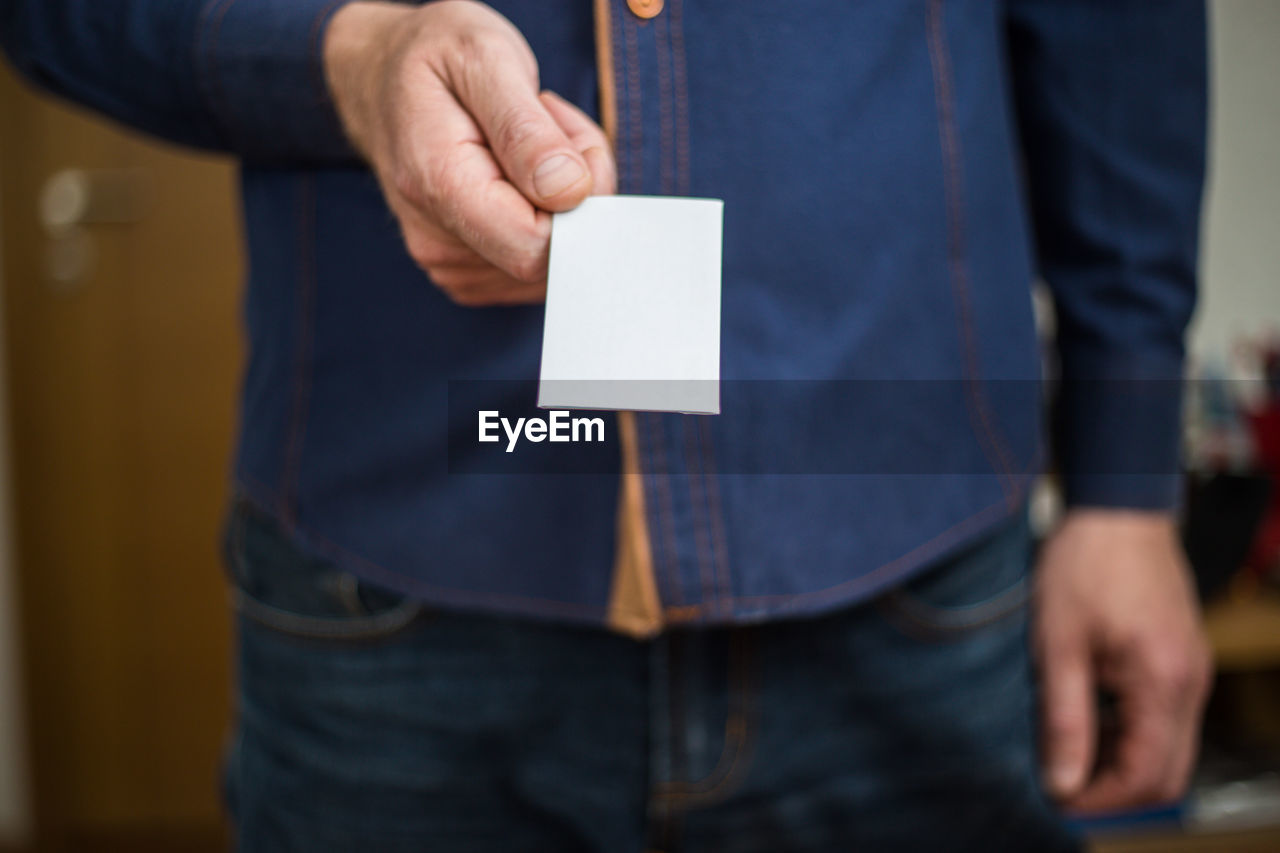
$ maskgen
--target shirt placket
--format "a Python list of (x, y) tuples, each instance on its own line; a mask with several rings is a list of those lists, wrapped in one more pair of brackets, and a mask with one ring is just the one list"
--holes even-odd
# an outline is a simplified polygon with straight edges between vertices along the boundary
[[(654, 413), (620, 413), (631, 441), (623, 441), (624, 484), (620, 520), (620, 543), (643, 541), (626, 562), (630, 578), (615, 574), (615, 590), (656, 590), (656, 602), (633, 599), (622, 609), (643, 615), (633, 621), (643, 629), (627, 633), (654, 633), (667, 625), (701, 621), (727, 608), (727, 571), (712, 535), (712, 497), (717, 496), (710, 461), (710, 429), (695, 416)], [(600, 62), (602, 119), (614, 143), (621, 193), (674, 196), (690, 193), (688, 73), (684, 29), (684, 0), (595, 0), (597, 47)], [(627, 491), (626, 478), (637, 477), (642, 488)], [(636, 553), (648, 556), (648, 561), (634, 559)]]

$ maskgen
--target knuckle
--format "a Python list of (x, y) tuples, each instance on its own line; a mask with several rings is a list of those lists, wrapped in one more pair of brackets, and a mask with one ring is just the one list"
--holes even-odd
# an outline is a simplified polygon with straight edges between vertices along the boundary
[(1118, 787), (1118, 795), (1121, 800), (1130, 805), (1136, 806), (1154, 803), (1162, 799), (1165, 782), (1152, 765), (1139, 768), (1135, 768), (1122, 782)]
[(1070, 743), (1081, 737), (1086, 730), (1086, 719), (1081, 713), (1058, 711), (1047, 714), (1045, 722), (1045, 733), (1048, 738), (1060, 744), (1064, 742)]
[(403, 166), (399, 166), (392, 171), (390, 177), (390, 183), (395, 193), (414, 206), (421, 206), (427, 201), (428, 193), (428, 182), (418, 170)]
[(405, 236), (405, 244), (409, 255), (417, 266), (429, 271), (431, 267), (444, 263), (447, 259), (446, 248), (435, 240), (422, 236), (415, 232), (411, 232)]
[(475, 307), (482, 307), (492, 303), (491, 298), (479, 292), (469, 288), (454, 288), (456, 289), (446, 290), (446, 292), (454, 303), (462, 307), (474, 308)]
[(1050, 706), (1044, 713), (1044, 734), (1057, 739), (1069, 739), (1084, 734), (1089, 724), (1088, 716), (1082, 708), (1066, 707), (1062, 706), (1056, 707)]
[(454, 49), (457, 59), (466, 65), (481, 67), (503, 55), (503, 39), (490, 28), (469, 26), (456, 33), (454, 40)]
[(545, 278), (546, 268), (544, 259), (537, 255), (527, 254), (519, 257), (513, 261), (509, 272), (514, 279), (525, 284), (537, 284)]
[(455, 271), (444, 269), (446, 270), (433, 270), (428, 272), (431, 282), (451, 299), (456, 302), (465, 297), (469, 289), (467, 281)]
[(483, 71), (500, 62), (508, 63), (515, 62), (536, 82), (537, 76), (537, 63), (531, 51), (517, 32), (504, 22), (505, 26), (496, 27), (488, 24), (473, 23), (457, 32), (452, 36), (453, 44), (452, 57), (462, 68)]
[(494, 126), (492, 143), (499, 151), (514, 152), (521, 151), (536, 143), (544, 135), (544, 124), (541, 117), (522, 104), (508, 107), (497, 116)]
[(1149, 664), (1152, 675), (1157, 683), (1172, 691), (1181, 692), (1194, 688), (1198, 676), (1198, 667), (1195, 662), (1196, 657), (1179, 649), (1163, 649), (1151, 654)]
[(432, 258), (425, 244), (422, 242), (412, 238), (407, 238), (405, 244), (407, 252), (410, 257), (417, 266), (425, 270), (432, 265)]
[(428, 167), (428, 175), (423, 206), (427, 209), (437, 213), (447, 222), (451, 223), (465, 191), (461, 159), (462, 153), (457, 149), (432, 159)]

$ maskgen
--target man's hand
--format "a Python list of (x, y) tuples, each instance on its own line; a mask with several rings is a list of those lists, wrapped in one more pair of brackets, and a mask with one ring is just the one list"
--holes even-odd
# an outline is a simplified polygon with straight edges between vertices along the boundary
[[(1129, 510), (1072, 510), (1045, 546), (1038, 571), (1034, 641), (1042, 682), (1042, 745), (1047, 789), (1070, 811), (1093, 812), (1175, 800), (1184, 792), (1195, 759), (1201, 714), (1210, 683), (1211, 665), (1187, 568), (1171, 518)], [(1100, 726), (1097, 691), (1110, 692), (1115, 700), (1115, 726)]]
[(527, 43), (510, 22), (485, 5), (467, 0), (443, 0), (416, 7), (394, 3), (354, 2), (339, 10), (330, 23), (323, 48), (326, 77), (338, 112), (351, 139), (372, 165), (414, 260), (454, 300), (466, 306), (536, 302), (544, 299), (551, 212), (572, 209), (589, 195), (615, 192), (616, 171), (604, 132), (580, 110), (550, 92), (539, 93), (537, 63)]

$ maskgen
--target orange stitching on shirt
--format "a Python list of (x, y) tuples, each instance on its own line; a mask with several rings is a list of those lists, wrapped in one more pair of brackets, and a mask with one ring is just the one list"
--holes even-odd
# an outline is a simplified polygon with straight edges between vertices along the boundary
[[(661, 433), (662, 422), (660, 416), (653, 415), (653, 425), (660, 432), (658, 437), (648, 436), (646, 457), (651, 476), (659, 488), (659, 506), (657, 510), (664, 528), (664, 573), (668, 579), (672, 596), (677, 603), (683, 601), (683, 592), (679, 577), (679, 557), (675, 541), (672, 501)], [(638, 40), (634, 16), (621, 15), (621, 25), (626, 44), (629, 112), (630, 118), (628, 163), (629, 185), (627, 189), (631, 192), (643, 191), (643, 155), (641, 87)], [(662, 472), (656, 471), (653, 461), (660, 452), (663, 460)], [(650, 432), (642, 429), (640, 416), (637, 412), (636, 425), (637, 435)]]
[(724, 605), (732, 596), (730, 565), (723, 519), (724, 513), (718, 488), (719, 476), (716, 472), (711, 429), (709, 420), (705, 417), (699, 419), (698, 424), (703, 457), (705, 461), (704, 468), (708, 473), (706, 479), (708, 500), (711, 506), (710, 512), (715, 556), (716, 574), (720, 584), (718, 598), (722, 604), (722, 610), (729, 610)]
[[(710, 550), (713, 575), (719, 587), (718, 592), (708, 593), (705, 579), (703, 585), (703, 598), (711, 612), (728, 609), (727, 600), (732, 594), (718, 485), (709, 429), (705, 429), (704, 419), (698, 418), (701, 470), (695, 475), (693, 463), (689, 462), (690, 472), (691, 506), (698, 507), (698, 502), (693, 493), (693, 477), (701, 477), (704, 483), (703, 490), (706, 496), (708, 524), (711, 528)], [(676, 93), (677, 195), (689, 195), (691, 183), (691, 164), (689, 130), (689, 108), (682, 0), (673, 0), (671, 7), (671, 26), (670, 30)]]
[[(968, 533), (970, 529), (985, 522), (992, 516), (998, 518), (1010, 514), (1008, 501), (1002, 499), (947, 529), (903, 555), (880, 566), (867, 573), (822, 590), (801, 593), (741, 596), (733, 598), (734, 603), (763, 603), (781, 601), (811, 602), (824, 600), (867, 584), (886, 574), (891, 574), (906, 564), (918, 561), (924, 556), (934, 551), (941, 550)], [(1025, 483), (1016, 484), (1015, 496), (1025, 491)]]
[(942, 12), (942, 0), (930, 0), (927, 8), (926, 21), (929, 51), (934, 74), (935, 96), (943, 158), (949, 242), (948, 259), (957, 314), (961, 322), (961, 334), (965, 366), (964, 384), (971, 422), (975, 434), (998, 477), (1007, 503), (1012, 507), (1017, 500), (1010, 488), (1013, 468), (980, 386), (981, 374), (974, 332), (968, 281), (968, 270), (965, 261), (966, 244), (964, 227), (962, 163), (954, 116), (954, 90)]
[[(669, 29), (664, 14), (654, 20), (654, 39), (659, 87), (659, 119), (660, 129), (659, 142), (660, 194), (671, 195), (675, 189), (672, 172), (674, 159), (671, 79), (672, 70), (669, 66), (668, 45)], [(699, 502), (696, 492), (696, 476), (693, 471), (691, 454), (686, 450), (686, 484), (689, 489), (690, 524), (694, 538), (701, 583), (701, 597), (704, 602), (712, 597), (712, 585), (708, 578), (707, 547), (710, 542), (704, 542), (706, 533), (699, 519)], [(679, 574), (679, 560), (669, 574), (673, 585), (677, 590), (677, 601), (683, 598), (682, 584)], [(659, 426), (659, 430), (665, 460), (665, 434)], [(681, 420), (682, 431), (687, 428), (687, 416)], [(662, 415), (653, 415), (659, 424), (663, 424)], [(664, 471), (664, 489), (669, 480)]]
[[(416, 576), (385, 567), (347, 549), (309, 527), (295, 522), (292, 529), (302, 535), (313, 550), (330, 559), (346, 561), (356, 567), (370, 580), (381, 578), (394, 587), (399, 588), (398, 581), (406, 580), (419, 590), (408, 594), (420, 596), (429, 601), (430, 597), (442, 594), (455, 597), (467, 597), (475, 601), (488, 601), (520, 605), (533, 605), (544, 612), (575, 617), (592, 617), (603, 620), (607, 614), (605, 607), (536, 597), (445, 587), (426, 583)], [(240, 497), (252, 506), (271, 517), (277, 517), (269, 506), (272, 489), (251, 477), (240, 475), (236, 479), (241, 483), (237, 491)], [(264, 500), (254, 496), (253, 491), (262, 491)], [(245, 488), (246, 484), (253, 486), (252, 490)]]
[(665, 15), (659, 15), (654, 21), (654, 37), (660, 94), (659, 105), (660, 131), (660, 191), (662, 195), (670, 195), (673, 191), (673, 149), (670, 143), (672, 134), (671, 73), (666, 42), (668, 29)]
[(687, 74), (683, 23), (683, 0), (672, 0), (671, 13), (671, 31), (676, 97), (677, 195), (686, 195), (690, 194), (691, 178), (691, 165), (689, 131), (689, 109), (687, 83)]
[(664, 615), (668, 622), (675, 623), (691, 621), (701, 614), (705, 609), (702, 604), (691, 604), (687, 605), (674, 605), (664, 608)]
[[(873, 578), (900, 568), (906, 562), (927, 558), (930, 553), (944, 550), (975, 526), (985, 522), (994, 514), (997, 519), (1010, 513), (1005, 501), (1001, 500), (988, 506), (941, 532), (905, 554), (874, 569), (866, 574), (823, 589), (802, 593), (788, 593), (772, 595), (732, 596), (724, 600), (725, 612), (731, 615), (735, 604), (766, 604), (776, 601), (821, 601), (844, 593)], [(349, 560), (385, 577), (411, 581), (429, 596), (435, 592), (468, 596), (477, 601), (487, 601), (531, 604), (575, 615), (594, 614), (603, 621), (607, 615), (606, 608), (527, 596), (517, 596), (430, 585), (413, 575), (384, 567), (350, 551), (302, 525), (296, 523), (294, 528), (338, 558)], [(237, 492), (252, 504), (269, 514), (275, 490), (242, 472), (235, 477), (241, 485)], [(662, 613), (669, 623), (691, 622), (707, 611), (703, 605), (665, 606)], [(1039, 460), (1035, 454), (1021, 475), (1015, 494), (1022, 495), (1031, 481), (1030, 477)], [(265, 496), (259, 500), (242, 485), (251, 485)]]
[(315, 264), (316, 200), (315, 178), (307, 174), (299, 179), (299, 236), (299, 248), (297, 304), (297, 340), (294, 358), (293, 402), (282, 474), (280, 518), (287, 528), (295, 523), (302, 450), (310, 391), (309, 363), (311, 358), (315, 306), (316, 272)]
[(612, 150), (617, 157), (617, 81), (614, 73), (613, 50), (613, 40), (609, 34), (614, 30), (609, 0), (594, 0), (595, 24), (594, 38), (597, 55), (597, 74), (600, 99), (601, 124), (607, 136)]
[(224, 136), (224, 141), (229, 147), (232, 143), (233, 129), (223, 124), (223, 116), (229, 112), (227, 100), (222, 86), (221, 77), (216, 73), (213, 56), (223, 19), (236, 0), (210, 0), (202, 10), (198, 31), (200, 38), (198, 42), (200, 55), (203, 59), (203, 77), (207, 80), (209, 104), (215, 123)]
[[(694, 431), (697, 427), (695, 421), (699, 420), (700, 416), (686, 415), (681, 418), (681, 426), (685, 439), (685, 456), (693, 531), (698, 559), (701, 588), (701, 600), (704, 605), (714, 608), (715, 603), (714, 586), (714, 554), (710, 536), (711, 521), (708, 517), (705, 525), (700, 522), (700, 509), (703, 502), (698, 485), (703, 478), (696, 454), (697, 448)], [(709, 513), (709, 502), (705, 505)]]
[(321, 104), (328, 104), (331, 100), (327, 82), (324, 76), (322, 60), (319, 59), (322, 51), (321, 37), (324, 23), (333, 12), (348, 0), (333, 0), (322, 8), (313, 21), (309, 41), (313, 59), (313, 81)]
[[(729, 597), (724, 603), (729, 608), (739, 603), (766, 604), (776, 601), (820, 601), (843, 593), (872, 578), (901, 567), (903, 563), (933, 551), (945, 549), (956, 539), (964, 536), (970, 528), (985, 521), (994, 514), (998, 517), (1009, 514), (1004, 500), (990, 505), (940, 533), (903, 555), (863, 575), (824, 589), (801, 593)], [(336, 558), (347, 560), (369, 570), (369, 574), (399, 580), (408, 580), (429, 596), (437, 592), (469, 596), (478, 601), (486, 601), (534, 604), (554, 612), (561, 611), (575, 615), (594, 615), (603, 620), (607, 614), (605, 608), (528, 596), (516, 596), (426, 584), (417, 576), (384, 567), (350, 551), (303, 525), (295, 523), (294, 528)], [(277, 512), (269, 508), (274, 490), (244, 473), (237, 475), (239, 483), (253, 486), (265, 496), (261, 501), (242, 486), (239, 491), (243, 498), (267, 513)], [(707, 611), (702, 605), (666, 606), (662, 613), (670, 623), (690, 622)]]
[[(721, 598), (725, 614), (731, 616), (735, 605), (742, 603), (749, 604), (814, 600), (819, 601), (845, 593), (868, 580), (885, 573), (891, 573), (906, 562), (918, 559), (927, 559), (928, 552), (945, 550), (953, 539), (965, 536), (970, 527), (983, 523), (993, 513), (998, 518), (1011, 512), (1007, 501), (1002, 500), (988, 506), (932, 537), (901, 556), (862, 575), (823, 589), (800, 593), (787, 593), (771, 595), (739, 596), (730, 595)], [(1030, 484), (1039, 461), (1039, 454), (1033, 453), (1026, 467), (1018, 474), (1019, 480), (1014, 483), (1014, 511), (1018, 507)], [(670, 622), (692, 621), (706, 612), (704, 607), (696, 605), (679, 608), (669, 608), (664, 612)]]
[[(680, 562), (674, 524), (674, 513), (669, 470), (665, 449), (666, 440), (664, 420), (662, 415), (655, 413), (647, 413), (652, 422), (650, 452), (649, 456), (651, 475), (658, 486), (660, 510), (664, 541), (664, 554), (667, 558), (664, 562), (665, 573), (672, 588), (672, 597), (676, 605), (683, 605), (684, 597), (679, 570)], [(660, 452), (662, 456), (662, 465), (660, 471), (651, 463)]]
[(643, 169), (641, 83), (639, 72), (639, 62), (638, 45), (634, 16), (618, 16), (624, 18), (622, 25), (625, 37), (627, 56), (628, 97), (630, 114), (628, 172), (630, 173), (630, 192), (641, 192), (643, 188)]

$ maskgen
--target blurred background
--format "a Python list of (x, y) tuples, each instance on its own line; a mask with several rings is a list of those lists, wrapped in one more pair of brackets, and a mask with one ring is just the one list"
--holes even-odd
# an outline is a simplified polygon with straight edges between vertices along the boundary
[[(225, 850), (216, 780), (221, 743), (230, 713), (230, 633), (218, 549), (241, 354), (237, 315), (241, 266), (232, 163), (156, 145), (36, 95), (0, 68), (0, 546), (0, 851)], [(1185, 536), (1206, 606), (1219, 674), (1204, 733), (1204, 754), (1191, 795), (1181, 807), (1093, 822), (1101, 851), (1280, 851), (1280, 490), (1271, 487), (1280, 475), (1280, 0), (1212, 0), (1213, 105), (1212, 158), (1204, 228), (1202, 297), (1193, 332), (1186, 453), (1189, 484)], [(1037, 508), (1051, 515), (1051, 497)]]

